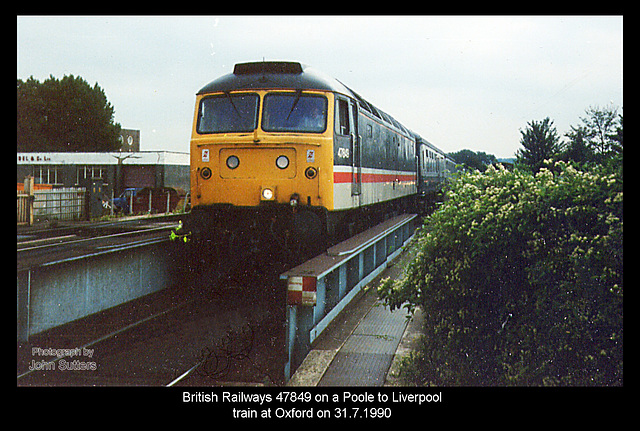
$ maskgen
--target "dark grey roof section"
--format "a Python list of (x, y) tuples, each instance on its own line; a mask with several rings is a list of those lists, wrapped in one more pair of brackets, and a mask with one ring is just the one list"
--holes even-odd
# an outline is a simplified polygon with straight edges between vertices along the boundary
[(223, 76), (211, 82), (205, 86), (197, 93), (198, 95), (239, 90), (270, 90), (274, 89), (315, 90), (321, 90), (341, 93), (358, 100), (360, 107), (382, 121), (394, 127), (415, 139), (420, 138), (417, 134), (408, 129), (388, 114), (377, 108), (341, 82), (334, 78), (324, 74), (316, 69), (298, 62), (278, 61), (264, 61), (260, 62), (239, 63), (234, 66), (234, 72)]
[(352, 93), (345, 86), (335, 79), (326, 75), (311, 67), (295, 62), (256, 62), (235, 64), (234, 72), (223, 76), (211, 82), (202, 88), (197, 95), (209, 93), (251, 89), (255, 90), (264, 89), (311, 89), (332, 91), (342, 93), (353, 97)]
[(267, 62), (263, 61), (264, 62), (239, 63), (235, 65), (233, 73), (236, 75), (265, 73), (265, 72), (287, 74), (299, 74), (303, 72), (303, 68), (301, 64), (297, 62), (277, 62), (271, 61)]

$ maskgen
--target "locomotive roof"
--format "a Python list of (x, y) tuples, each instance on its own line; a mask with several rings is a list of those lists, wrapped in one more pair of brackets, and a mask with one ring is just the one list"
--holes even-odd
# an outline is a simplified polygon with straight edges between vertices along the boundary
[(197, 94), (203, 94), (248, 89), (256, 90), (261, 89), (309, 89), (333, 91), (353, 96), (351, 91), (337, 80), (325, 75), (312, 67), (297, 62), (263, 61), (264, 62), (241, 63), (235, 65), (233, 73), (225, 75), (211, 82), (202, 88)]
[(291, 89), (300, 90), (323, 90), (341, 93), (356, 99), (360, 102), (361, 107), (384, 122), (394, 126), (417, 139), (421, 137), (417, 134), (404, 127), (392, 117), (368, 102), (358, 94), (343, 84), (338, 80), (327, 75), (310, 66), (298, 62), (280, 61), (264, 61), (260, 62), (237, 63), (234, 67), (234, 71), (211, 82), (198, 91), (197, 95), (220, 92), (240, 90)]

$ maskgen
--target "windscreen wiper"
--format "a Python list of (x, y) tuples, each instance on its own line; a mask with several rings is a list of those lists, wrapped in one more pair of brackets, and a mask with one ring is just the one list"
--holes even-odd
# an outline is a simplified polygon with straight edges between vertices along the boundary
[(296, 99), (295, 99), (291, 108), (286, 118), (287, 122), (288, 121), (290, 116), (297, 105), (301, 97), (302, 92), (301, 90), (297, 90), (296, 93)]
[(224, 92), (235, 111), (239, 118), (242, 118), (242, 116), (232, 99), (232, 98), (229, 92)]

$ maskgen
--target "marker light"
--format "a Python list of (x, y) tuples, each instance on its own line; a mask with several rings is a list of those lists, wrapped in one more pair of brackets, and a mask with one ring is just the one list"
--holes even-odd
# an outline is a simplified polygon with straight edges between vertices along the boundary
[(212, 172), (210, 168), (209, 167), (205, 167), (200, 170), (200, 174), (203, 179), (207, 180), (212, 177)]
[(318, 172), (316, 168), (312, 167), (308, 167), (305, 171), (305, 176), (309, 179), (314, 179), (317, 175)]
[(290, 204), (292, 207), (296, 207), (298, 205), (300, 198), (300, 196), (296, 193), (294, 193), (290, 198)]
[(289, 165), (289, 160), (286, 156), (282, 155), (276, 159), (276, 166), (280, 169), (286, 169)]
[(229, 169), (235, 169), (238, 167), (240, 162), (238, 157), (234, 155), (232, 155), (228, 157), (226, 161), (226, 164)]

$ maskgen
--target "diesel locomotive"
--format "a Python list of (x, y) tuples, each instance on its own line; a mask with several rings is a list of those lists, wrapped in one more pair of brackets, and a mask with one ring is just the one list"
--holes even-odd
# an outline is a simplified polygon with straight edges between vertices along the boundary
[(415, 207), (439, 189), (453, 167), (453, 162), (440, 150), (337, 80), (298, 62), (268, 62), (236, 63), (233, 72), (210, 82), (197, 93), (191, 140), (191, 212), (184, 225), (205, 254), (223, 254), (237, 258), (265, 249), (284, 254), (289, 258), (308, 258), (329, 246), (396, 213), (420, 210)]

